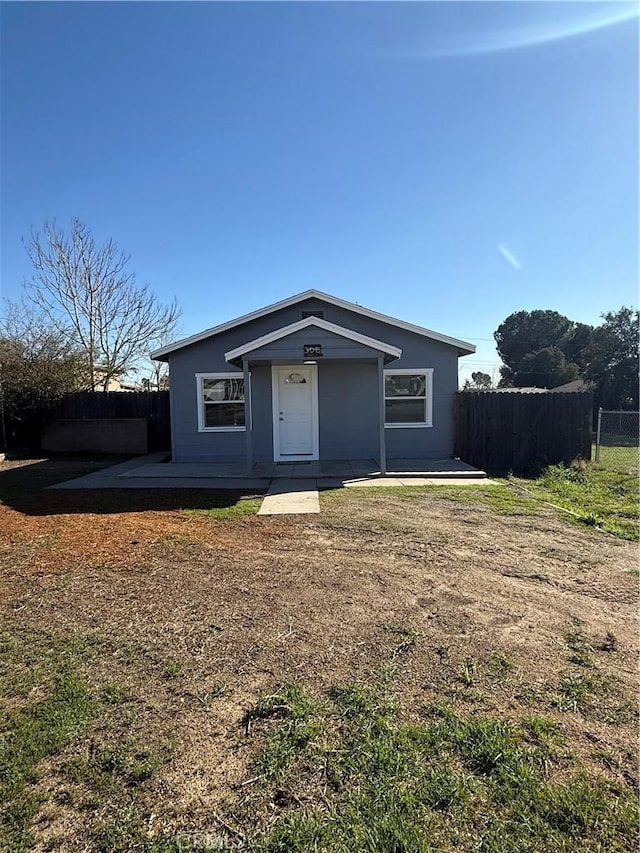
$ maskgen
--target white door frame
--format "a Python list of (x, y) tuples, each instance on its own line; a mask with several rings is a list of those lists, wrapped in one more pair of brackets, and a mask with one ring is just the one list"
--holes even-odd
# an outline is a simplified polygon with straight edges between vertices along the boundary
[[(319, 430), (317, 364), (295, 364), (291, 365), (275, 364), (272, 367), (272, 405), (273, 427), (273, 445), (274, 461), (313, 461), (319, 459)], [(282, 455), (280, 451), (279, 386), (279, 371), (295, 372), (302, 369), (309, 370), (311, 379), (311, 408), (312, 430), (312, 454), (298, 455)]]

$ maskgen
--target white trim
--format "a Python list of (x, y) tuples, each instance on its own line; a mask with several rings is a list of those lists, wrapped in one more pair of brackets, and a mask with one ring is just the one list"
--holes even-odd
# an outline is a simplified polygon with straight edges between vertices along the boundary
[[(298, 364), (284, 365), (272, 365), (271, 375), (272, 379), (273, 454), (274, 461), (317, 461), (319, 457), (319, 430), (318, 383), (317, 379), (318, 373), (317, 365), (302, 365)], [(302, 369), (309, 370), (311, 375), (311, 412), (313, 433), (312, 438), (312, 455), (282, 455), (280, 451), (279, 406), (279, 381), (278, 372), (283, 371), (299, 371)]]
[(403, 351), (399, 348), (317, 317), (309, 317), (277, 329), (226, 353), (224, 359), (228, 362), (308, 327), (313, 326), (330, 332), (387, 354), (399, 359)]
[(438, 341), (457, 347), (460, 355), (476, 353), (476, 346), (469, 343), (389, 316), (338, 298), (314, 289), (310, 289), (240, 317), (178, 341), (154, 351), (150, 354), (152, 358), (161, 360), (167, 355), (177, 350), (219, 334), (230, 329), (311, 298), (315, 298), (333, 305), (414, 333)]
[(432, 427), (432, 423), (387, 423), (385, 422), (384, 426), (386, 430), (387, 429), (423, 429)]
[[(214, 373), (195, 373), (197, 388), (197, 412), (198, 432), (214, 433), (215, 432), (246, 432), (246, 422), (244, 426), (214, 427), (207, 427), (204, 423), (204, 407), (203, 386), (202, 379), (244, 378), (243, 372), (216, 372)], [(245, 387), (244, 392), (245, 398), (243, 402), (245, 409), (245, 421), (246, 419), (246, 402), (247, 390)]]
[[(388, 375), (417, 375), (424, 374), (426, 379), (425, 386), (425, 422), (410, 422), (404, 423), (398, 422), (388, 423), (385, 421), (385, 429), (429, 428), (433, 427), (433, 368), (409, 368), (393, 369), (392, 368), (384, 370), (384, 378)], [(422, 399), (420, 398), (399, 397), (395, 399)], [(386, 385), (384, 400), (386, 409)]]

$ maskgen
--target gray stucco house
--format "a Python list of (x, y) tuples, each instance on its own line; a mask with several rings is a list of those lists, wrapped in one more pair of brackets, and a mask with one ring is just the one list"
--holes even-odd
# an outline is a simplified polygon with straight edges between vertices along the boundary
[(443, 459), (451, 457), (453, 449), (453, 396), (458, 384), (458, 358), (476, 351), (474, 345), (382, 314), (314, 289), (290, 297), (152, 352), (153, 359), (169, 361), (172, 456), (173, 462), (244, 462), (249, 475), (255, 463), (358, 459), (377, 459), (384, 474), (389, 459)]

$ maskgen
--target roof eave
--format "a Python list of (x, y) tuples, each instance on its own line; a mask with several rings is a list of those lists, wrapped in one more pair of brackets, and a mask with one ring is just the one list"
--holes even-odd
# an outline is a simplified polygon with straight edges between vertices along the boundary
[(280, 328), (225, 353), (225, 358), (227, 362), (233, 363), (252, 352), (311, 326), (323, 329), (343, 338), (348, 339), (388, 356), (393, 360), (401, 357), (402, 350), (395, 346), (359, 333), (317, 317), (312, 316)]
[(311, 298), (316, 298), (359, 314), (443, 343), (456, 347), (459, 355), (473, 354), (476, 350), (475, 346), (459, 339), (450, 337), (433, 331), (363, 307), (315, 289), (309, 289), (300, 293), (230, 321), (224, 323), (156, 350), (150, 354), (154, 360), (167, 361), (165, 357), (180, 349), (207, 339), (230, 329)]

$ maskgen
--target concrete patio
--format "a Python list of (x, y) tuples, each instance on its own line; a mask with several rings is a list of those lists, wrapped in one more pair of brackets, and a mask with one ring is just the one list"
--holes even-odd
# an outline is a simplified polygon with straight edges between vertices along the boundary
[(327, 489), (354, 486), (426, 485), (446, 482), (461, 485), (483, 482), (488, 483), (485, 472), (458, 460), (389, 460), (389, 470), (382, 476), (376, 460), (338, 460), (286, 463), (259, 463), (254, 465), (251, 477), (247, 476), (244, 463), (168, 463), (166, 453), (157, 453), (133, 459), (51, 487), (53, 489), (76, 489), (129, 488), (133, 489), (166, 488), (214, 488), (267, 490), (274, 479), (315, 481), (316, 488)]

